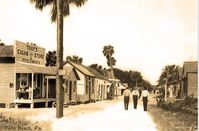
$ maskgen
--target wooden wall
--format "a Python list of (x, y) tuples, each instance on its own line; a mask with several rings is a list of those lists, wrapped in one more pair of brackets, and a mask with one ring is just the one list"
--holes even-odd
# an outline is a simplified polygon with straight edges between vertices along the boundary
[(192, 96), (197, 97), (198, 93), (198, 78), (197, 73), (188, 73), (187, 76), (187, 84), (188, 88), (187, 86), (188, 90), (188, 96), (194, 95)]
[[(6, 63), (6, 64), (1, 63), (0, 66), (0, 103), (5, 103), (6, 105), (6, 107), (10, 107), (10, 103), (12, 103), (14, 98), (14, 93), (15, 79), (14, 81), (15, 75), (15, 64), (11, 63), (11, 64)], [(13, 84), (12, 88), (11, 86), (10, 88), (10, 84)]]

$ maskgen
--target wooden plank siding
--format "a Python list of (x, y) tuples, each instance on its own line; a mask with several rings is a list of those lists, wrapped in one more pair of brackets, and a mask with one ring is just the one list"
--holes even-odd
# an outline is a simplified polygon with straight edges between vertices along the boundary
[[(72, 81), (77, 81), (76, 91), (72, 91), (72, 103), (73, 102), (83, 103), (91, 101), (102, 100), (107, 99), (107, 84), (109, 81), (95, 72), (91, 69), (83, 65), (72, 63), (67, 63), (64, 65), (64, 69), (66, 69), (67, 74), (66, 72), (65, 80)], [(66, 88), (64, 92), (65, 92), (64, 101), (65, 103), (69, 102), (69, 89), (68, 85), (65, 84), (65, 88)], [(76, 79), (77, 77), (79, 78), (75, 80), (74, 73), (71, 72), (75, 72), (76, 75)], [(72, 90), (73, 90), (74, 86), (72, 86)], [(75, 70), (72, 70), (73, 69)]]
[[(6, 64), (1, 63), (0, 66), (0, 103), (2, 103), (6, 104), (6, 107), (10, 107), (10, 104), (13, 103), (14, 95), (15, 79), (14, 81), (15, 75), (14, 76), (15, 68), (15, 64), (10, 64), (6, 63)], [(10, 87), (10, 83), (14, 84), (13, 85), (13, 87)]]
[(197, 97), (198, 93), (197, 87), (198, 85), (198, 78), (197, 73), (187, 73), (187, 80), (188, 92), (188, 96), (194, 95), (192, 96)]

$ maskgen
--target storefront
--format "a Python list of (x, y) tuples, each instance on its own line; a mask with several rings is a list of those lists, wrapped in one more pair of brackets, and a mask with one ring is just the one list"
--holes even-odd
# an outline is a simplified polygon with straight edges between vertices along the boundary
[(54, 101), (56, 97), (55, 92), (56, 94), (55, 85), (55, 80), (53, 76), (54, 74), (55, 76), (55, 68), (49, 67), (41, 67), (32, 65), (17, 63), (15, 64), (16, 68), (15, 76), (16, 74), (14, 93), (15, 96), (13, 102), (15, 105), (16, 106), (23, 104), (30, 104), (30, 107), (33, 108), (36, 102), (37, 103), (45, 103), (46, 108), (47, 107), (49, 102), (53, 102)]
[[(29, 105), (32, 109), (36, 103), (42, 103), (46, 106), (48, 106), (48, 103), (54, 101), (56, 97), (55, 83), (56, 83), (55, 79), (56, 69), (55, 67), (45, 67), (45, 49), (32, 44), (22, 43), (24, 42), (15, 41), (15, 45), (11, 48), (7, 48), (6, 46), (0, 48), (0, 50), (5, 50), (0, 53), (0, 107), (17, 107), (23, 105)], [(7, 53), (10, 52), (10, 54)], [(9, 61), (12, 60), (12, 62)]]

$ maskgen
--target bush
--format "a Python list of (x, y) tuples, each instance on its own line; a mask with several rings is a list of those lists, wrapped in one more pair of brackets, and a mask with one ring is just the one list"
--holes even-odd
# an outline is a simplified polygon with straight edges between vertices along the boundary
[(0, 130), (12, 130), (23, 131), (23, 130), (30, 131), (35, 130), (39, 130), (43, 129), (39, 126), (38, 126), (37, 122), (35, 123), (31, 123), (30, 121), (19, 119), (14, 118), (10, 117), (8, 117), (4, 115), (1, 112), (0, 117)]
[(196, 114), (198, 113), (197, 108), (198, 110), (197, 103), (197, 99), (192, 97), (189, 97), (184, 100), (176, 101), (167, 101), (160, 104), (159, 106), (164, 109), (170, 111), (179, 111), (189, 113)]

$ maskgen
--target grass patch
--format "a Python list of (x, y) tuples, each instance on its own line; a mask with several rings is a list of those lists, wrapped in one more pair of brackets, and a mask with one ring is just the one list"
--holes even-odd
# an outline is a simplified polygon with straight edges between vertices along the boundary
[(168, 111), (178, 111), (188, 113), (197, 115), (198, 113), (198, 108), (197, 104), (198, 102), (196, 98), (188, 97), (188, 98), (184, 100), (174, 101), (167, 101), (160, 104), (159, 106), (164, 109)]
[(155, 105), (150, 105), (149, 108), (149, 113), (152, 117), (154, 122), (156, 123), (158, 131), (195, 131), (199, 128), (197, 126), (198, 120), (198, 119), (197, 115), (192, 114), (183, 112), (170, 111), (160, 108)]
[(3, 131), (34, 131), (32, 130), (37, 131), (41, 131), (42, 129), (38, 122), (34, 122), (33, 124), (33, 122), (21, 119), (9, 117), (4, 115), (4, 114), (1, 113), (0, 116), (0, 130)]

